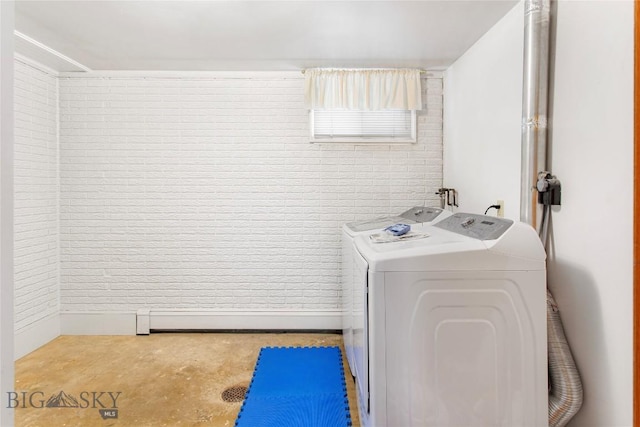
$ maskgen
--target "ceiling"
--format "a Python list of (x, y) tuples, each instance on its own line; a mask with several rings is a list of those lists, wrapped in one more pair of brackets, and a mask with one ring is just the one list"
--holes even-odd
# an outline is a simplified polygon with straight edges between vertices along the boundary
[(60, 71), (103, 70), (169, 70), (194, 71), (298, 70), (310, 67), (414, 67), (432, 70), (446, 69), (518, 2), (513, 0), (334, 1), (239, 1), (41, 1), (17, 0), (15, 10), (16, 52)]

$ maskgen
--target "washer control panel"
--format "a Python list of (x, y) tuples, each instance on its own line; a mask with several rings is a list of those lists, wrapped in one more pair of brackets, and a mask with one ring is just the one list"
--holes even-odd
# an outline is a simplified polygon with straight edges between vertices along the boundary
[(492, 217), (484, 215), (463, 213), (457, 213), (433, 225), (436, 227), (479, 240), (495, 240), (502, 236), (514, 222), (508, 219)]
[(402, 213), (400, 216), (407, 219), (420, 223), (431, 222), (441, 214), (443, 210), (438, 208), (428, 207), (421, 207), (417, 206), (419, 207), (414, 207)]

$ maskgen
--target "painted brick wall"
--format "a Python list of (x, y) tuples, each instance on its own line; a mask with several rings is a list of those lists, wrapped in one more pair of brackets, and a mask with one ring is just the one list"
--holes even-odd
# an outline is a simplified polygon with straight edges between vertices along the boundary
[(330, 310), (339, 308), (340, 227), (343, 222), (398, 212), (417, 204), (438, 204), (434, 194), (442, 181), (442, 79), (424, 80), (426, 110), (419, 115), (419, 143), (411, 146), (309, 145), (308, 115), (303, 105), (303, 80), (300, 75), (242, 74), (235, 77), (209, 77), (182, 75), (173, 77), (121, 75), (108, 76), (64, 77), (60, 79), (61, 237), (61, 302), (63, 311), (126, 311), (143, 307), (164, 308), (251, 310)]
[(15, 331), (19, 332), (33, 323), (59, 311), (58, 198), (59, 194), (58, 177), (58, 79), (56, 74), (38, 66), (21, 60), (15, 60), (15, 214), (14, 218), (15, 244)]

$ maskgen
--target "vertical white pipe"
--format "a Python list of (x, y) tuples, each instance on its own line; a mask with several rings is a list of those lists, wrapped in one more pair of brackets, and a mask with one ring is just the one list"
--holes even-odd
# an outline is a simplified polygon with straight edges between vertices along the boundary
[(520, 210), (520, 220), (529, 224), (536, 228), (539, 215), (537, 204), (536, 182), (538, 173), (546, 170), (547, 120), (549, 44), (550, 0), (526, 0), (525, 6), (523, 85), (522, 120), (521, 183)]
[(14, 291), (13, 246), (13, 178), (14, 109), (13, 87), (14, 83), (13, 66), (14, 50), (13, 41), (14, 19), (14, 1), (0, 1), (0, 198), (1, 202), (0, 209), (0, 390), (2, 399), (0, 401), (0, 426), (14, 426), (14, 410), (7, 407), (7, 392), (14, 390), (14, 340), (13, 297)]

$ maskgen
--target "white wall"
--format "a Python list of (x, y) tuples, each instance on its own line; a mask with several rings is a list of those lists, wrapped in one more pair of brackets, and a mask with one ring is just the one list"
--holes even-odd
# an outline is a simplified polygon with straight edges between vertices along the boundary
[(553, 237), (549, 273), (549, 284), (561, 308), (563, 321), (583, 379), (585, 391), (584, 406), (570, 426), (632, 426), (632, 387), (633, 223), (633, 2), (566, 2), (558, 3), (552, 121), (551, 167), (562, 183), (563, 205), (553, 213)]
[(60, 82), (61, 232), (61, 300), (63, 313), (133, 311), (145, 307), (167, 310), (250, 310), (339, 311), (340, 224), (357, 219), (400, 212), (415, 204), (437, 204), (435, 192), (442, 182), (442, 78), (425, 80), (426, 111), (419, 115), (419, 143), (409, 146), (312, 145), (308, 143), (308, 116), (303, 104), (303, 77), (298, 73), (230, 73), (207, 76), (188, 74), (156, 75), (104, 74), (62, 78)]
[(58, 316), (59, 312), (58, 199), (58, 74), (25, 59), (17, 59), (15, 63), (15, 151), (14, 159), (15, 209), (14, 217), (15, 309), (16, 357), (20, 357), (59, 335)]
[[(555, 68), (550, 119), (550, 167), (562, 182), (562, 206), (554, 208), (552, 241), (548, 265), (549, 285), (558, 301), (566, 332), (583, 379), (585, 390), (584, 406), (569, 425), (625, 427), (632, 425), (632, 288), (633, 90), (633, 1), (561, 1), (557, 3)], [(475, 212), (505, 192), (507, 217), (518, 219), (519, 194), (520, 136), (522, 58), (521, 43), (523, 30), (522, 9), (520, 4), (445, 73), (444, 161), (444, 185), (460, 187), (460, 210)], [(491, 66), (492, 73), (485, 72)]]
[(524, 10), (523, 3), (519, 3), (469, 50), (445, 71), (444, 78), (444, 186), (457, 189), (460, 209), (467, 212), (484, 213), (487, 207), (499, 200), (504, 200), (505, 217), (519, 218), (519, 194), (521, 111), (523, 38), (522, 34)]

